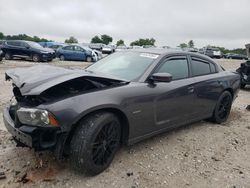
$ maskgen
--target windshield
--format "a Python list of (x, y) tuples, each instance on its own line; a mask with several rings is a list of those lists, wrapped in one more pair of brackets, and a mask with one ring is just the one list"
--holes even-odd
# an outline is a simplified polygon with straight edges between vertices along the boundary
[(35, 42), (27, 41), (27, 42), (31, 47), (36, 48), (43, 48), (41, 45)]
[(158, 56), (159, 55), (147, 53), (129, 52), (117, 52), (113, 54), (108, 56), (87, 68), (87, 70), (95, 72), (98, 72), (109, 75), (124, 79), (129, 81), (134, 80), (140, 77), (146, 70), (149, 66)]

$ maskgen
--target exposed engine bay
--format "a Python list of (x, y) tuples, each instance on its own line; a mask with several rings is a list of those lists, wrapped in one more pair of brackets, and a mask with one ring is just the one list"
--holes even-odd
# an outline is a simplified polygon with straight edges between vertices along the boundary
[(91, 92), (93, 91), (116, 86), (123, 85), (124, 83), (120, 81), (101, 78), (87, 77), (79, 77), (81, 78), (77, 78), (61, 83), (46, 90), (39, 95), (32, 95), (22, 96), (22, 95), (18, 87), (13, 84), (13, 92), (15, 97), (18, 103), (19, 102), (24, 103), (30, 106), (36, 106), (43, 103), (52, 101), (58, 99), (64, 98), (66, 97), (70, 97), (74, 95), (82, 94), (87, 92)]

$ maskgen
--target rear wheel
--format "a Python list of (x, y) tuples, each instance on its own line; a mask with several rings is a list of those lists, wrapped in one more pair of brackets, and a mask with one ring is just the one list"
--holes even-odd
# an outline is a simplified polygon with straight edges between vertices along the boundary
[(11, 60), (12, 58), (12, 54), (10, 52), (6, 52), (5, 57), (6, 60)]
[(41, 60), (40, 56), (38, 54), (34, 54), (32, 57), (32, 60), (35, 62), (40, 62)]
[(70, 148), (70, 162), (73, 168), (79, 171), (89, 175), (97, 175), (103, 171), (109, 166), (113, 159), (115, 154), (119, 148), (120, 144), (121, 134), (121, 128), (119, 119), (113, 114), (108, 112), (101, 112), (90, 116), (81, 121), (79, 125), (76, 129), (71, 141)]
[(60, 55), (59, 58), (61, 61), (65, 61), (65, 59), (64, 55)]
[(218, 100), (212, 117), (211, 120), (216, 123), (220, 123), (218, 124), (225, 122), (227, 120), (230, 113), (231, 108), (232, 104), (232, 96), (230, 92), (228, 91), (224, 91), (219, 98), (219, 100)]

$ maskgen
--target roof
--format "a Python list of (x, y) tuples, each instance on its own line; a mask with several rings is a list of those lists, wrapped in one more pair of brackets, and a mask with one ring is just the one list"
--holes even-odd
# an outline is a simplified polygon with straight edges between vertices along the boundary
[(168, 49), (152, 48), (142, 48), (138, 49), (130, 49), (126, 51), (132, 51), (142, 53), (149, 53), (163, 55), (174, 54), (187, 55), (191, 55), (200, 56), (201, 58), (205, 58), (211, 61), (211, 60), (214, 61), (211, 58), (205, 55), (195, 52), (189, 52), (181, 50), (172, 49)]

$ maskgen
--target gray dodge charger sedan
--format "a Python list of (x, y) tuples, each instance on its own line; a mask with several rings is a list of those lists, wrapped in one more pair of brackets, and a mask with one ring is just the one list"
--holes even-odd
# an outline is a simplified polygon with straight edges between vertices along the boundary
[(13, 136), (18, 146), (27, 146), (33, 148), (37, 151), (42, 150), (52, 150), (58, 158), (69, 157), (72, 167), (77, 170), (94, 176), (106, 169), (110, 164), (121, 144), (132, 144), (168, 130), (205, 119), (218, 123), (226, 121), (230, 113), (232, 102), (236, 98), (240, 85), (240, 77), (237, 73), (226, 71), (210, 58), (200, 54), (177, 51), (170, 51), (155, 49), (135, 49), (112, 54), (85, 69), (69, 69), (45, 65), (26, 68), (18, 68), (6, 71), (6, 80), (12, 80), (14, 97), (9, 106), (5, 109), (3, 114), (6, 127)]

